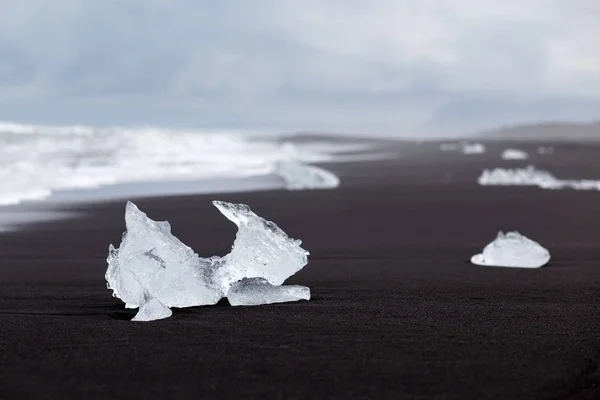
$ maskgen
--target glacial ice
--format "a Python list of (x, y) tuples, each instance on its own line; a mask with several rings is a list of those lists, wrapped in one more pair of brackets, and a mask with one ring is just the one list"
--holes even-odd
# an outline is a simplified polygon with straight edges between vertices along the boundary
[(231, 286), (227, 295), (227, 299), (232, 306), (248, 306), (277, 303), (289, 302), (301, 300), (310, 300), (310, 288), (298, 285), (283, 285), (279, 286), (270, 284), (265, 278), (244, 278)]
[(238, 232), (230, 253), (223, 257), (202, 258), (173, 235), (169, 222), (153, 221), (132, 202), (127, 203), (125, 216), (126, 228), (120, 247), (109, 246), (108, 267), (105, 276), (108, 288), (113, 291), (113, 296), (121, 299), (127, 308), (140, 308), (134, 321), (146, 321), (170, 317), (171, 313), (170, 307), (186, 307), (216, 304), (222, 298), (226, 296), (233, 284), (246, 278), (261, 278), (272, 285), (279, 285), (307, 264), (308, 252), (300, 247), (301, 241), (289, 238), (277, 225), (258, 216), (245, 205), (217, 201), (213, 203), (223, 215), (238, 226)]
[(454, 151), (455, 151), (459, 149), (459, 145), (456, 143), (441, 143), (439, 147), (441, 151), (445, 152)]
[(559, 189), (592, 190), (600, 190), (600, 180), (578, 180), (558, 179), (548, 172), (543, 170), (539, 170), (532, 166), (524, 168), (509, 169), (499, 168), (490, 170), (485, 169), (478, 179), (478, 183), (483, 186), (536, 186), (541, 188), (554, 190)]
[(205, 259), (198, 257), (191, 248), (184, 244), (171, 234), (170, 223), (153, 221), (132, 202), (128, 202), (126, 206), (125, 221), (127, 230), (124, 234), (119, 249), (109, 246), (108, 266), (105, 277), (107, 281), (108, 288), (113, 290), (113, 295), (124, 301), (126, 308), (137, 308), (142, 306), (147, 299), (152, 298), (169, 307), (185, 307), (215, 304), (224, 296), (224, 290), (212, 278), (212, 273), (221, 266), (221, 261), (218, 257)]
[(542, 188), (553, 189), (562, 187), (560, 183), (553, 175), (546, 171), (539, 170), (532, 166), (527, 166), (529, 167), (510, 169), (498, 168), (490, 170), (486, 168), (478, 179), (478, 183), (485, 186), (489, 185), (496, 186), (538, 186)]
[(150, 321), (168, 318), (172, 315), (172, 311), (158, 300), (155, 298), (147, 296), (144, 300), (140, 306), (139, 312), (136, 315), (131, 321)]
[(521, 150), (515, 149), (505, 149), (500, 157), (504, 160), (524, 160), (529, 158), (529, 156), (527, 152)]
[(481, 154), (485, 153), (486, 149), (484, 145), (480, 143), (466, 143), (462, 146), (462, 150), (463, 154), (469, 155), (474, 154)]
[(306, 265), (308, 261), (309, 252), (300, 247), (301, 241), (290, 238), (277, 225), (258, 216), (247, 205), (227, 203), (220, 201), (213, 201), (213, 203), (225, 217), (237, 225), (238, 231), (231, 252), (223, 257), (221, 267), (214, 271), (214, 276), (226, 293), (230, 286), (241, 279), (258, 277), (263, 278), (273, 285), (279, 285)]
[(544, 155), (548, 154), (552, 154), (554, 153), (554, 149), (553, 147), (545, 146), (539, 146), (537, 150), (538, 154), (544, 154)]
[(299, 190), (322, 189), (334, 188), (339, 186), (340, 182), (339, 178), (331, 172), (321, 168), (292, 161), (279, 161), (275, 167), (275, 172), (284, 179), (286, 190)]
[(477, 154), (481, 154), (485, 153), (486, 149), (485, 145), (481, 143), (475, 143), (464, 142), (460, 143), (442, 143), (439, 147), (441, 151), (446, 152), (456, 151), (460, 150), (464, 154), (468, 155)]
[(471, 259), (472, 264), (487, 266), (525, 268), (538, 268), (548, 263), (550, 259), (550, 255), (549, 251), (536, 242), (524, 236), (517, 232), (509, 232), (505, 234), (499, 231), (497, 238), (483, 249), (482, 253), (474, 255)]

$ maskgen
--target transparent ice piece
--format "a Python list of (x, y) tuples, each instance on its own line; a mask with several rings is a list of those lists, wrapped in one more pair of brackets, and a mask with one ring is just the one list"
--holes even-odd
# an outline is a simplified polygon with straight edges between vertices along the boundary
[(140, 306), (138, 312), (132, 321), (150, 321), (168, 318), (172, 315), (172, 311), (167, 307), (155, 298), (148, 295), (146, 295), (144, 300)]
[(113, 290), (113, 295), (124, 301), (127, 308), (136, 308), (142, 305), (144, 296), (150, 296), (168, 307), (184, 307), (215, 304), (225, 295), (223, 289), (213, 281), (212, 274), (221, 264), (220, 257), (201, 259), (188, 247), (171, 234), (169, 222), (158, 222), (150, 219), (131, 202), (127, 202), (125, 219), (127, 231), (123, 235), (122, 243), (119, 248), (109, 247), (108, 266), (105, 276), (108, 288)]
[(248, 206), (241, 204), (236, 204), (219, 201), (213, 201), (213, 203), (225, 217), (238, 226), (238, 231), (231, 252), (222, 258), (223, 266), (215, 272), (215, 280), (219, 282), (226, 292), (233, 283), (245, 278), (251, 278), (258, 277), (263, 278), (273, 285), (279, 285), (306, 265), (308, 261), (307, 257), (309, 253), (300, 246), (302, 242), (291, 238), (274, 223), (260, 217), (250, 210)]
[[(229, 292), (232, 284), (246, 278), (260, 278), (272, 285), (279, 285), (307, 264), (308, 252), (300, 247), (301, 241), (290, 238), (275, 224), (256, 215), (245, 205), (217, 201), (213, 202), (222, 214), (239, 227), (231, 252), (224, 257), (201, 258), (190, 248), (173, 236), (168, 222), (158, 222), (150, 219), (131, 202), (127, 203), (125, 217), (127, 231), (123, 235), (120, 247), (109, 246), (108, 267), (105, 275), (108, 288), (113, 290), (113, 295), (121, 299), (127, 308), (140, 308), (135, 321), (166, 318), (172, 314), (168, 307), (185, 307), (215, 304)], [(273, 289), (287, 294), (286, 289)]]
[(278, 286), (270, 284), (265, 278), (245, 278), (232, 285), (227, 295), (227, 299), (232, 306), (248, 306), (288, 302), (310, 299), (310, 288), (298, 285), (282, 285)]

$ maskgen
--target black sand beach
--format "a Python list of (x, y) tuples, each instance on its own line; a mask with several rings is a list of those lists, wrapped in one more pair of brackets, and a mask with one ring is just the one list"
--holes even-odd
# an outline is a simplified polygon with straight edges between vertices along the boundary
[[(109, 242), (118, 245), (124, 228), (124, 201), (81, 206), (81, 218), (29, 226), (24, 230), (0, 235), (0, 399), (130, 398), (157, 399), (279, 398), (508, 399), (600, 399), (600, 192), (548, 191), (532, 188), (479, 187), (475, 182), (483, 167), (535, 165), (566, 178), (600, 178), (600, 145), (557, 144), (555, 155), (532, 155), (534, 160), (507, 162), (498, 157), (507, 144), (494, 143), (486, 154), (469, 156), (441, 152), (432, 144), (399, 146), (402, 159), (326, 166), (341, 176), (343, 186), (336, 190), (301, 192), (269, 192), (139, 199), (134, 202), (153, 219), (170, 221), (175, 235), (203, 256), (227, 254), (236, 230), (211, 204), (212, 198), (248, 204), (257, 214), (275, 222), (292, 237), (300, 238), (311, 253), (309, 264), (287, 282), (310, 286), (313, 298), (309, 302), (253, 307), (218, 306), (176, 310), (170, 319), (148, 323), (130, 323), (135, 311), (126, 309), (106, 288), (104, 277)], [(517, 230), (548, 248), (553, 257), (549, 266), (536, 270), (476, 267), (467, 261), (501, 230)], [(517, 147), (534, 151), (538, 144), (519, 143)]]

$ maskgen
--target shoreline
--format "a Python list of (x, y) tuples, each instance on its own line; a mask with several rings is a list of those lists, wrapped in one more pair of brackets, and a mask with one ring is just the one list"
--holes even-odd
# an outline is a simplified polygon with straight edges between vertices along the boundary
[[(274, 166), (247, 176), (237, 174), (202, 178), (180, 177), (171, 177), (166, 180), (150, 180), (102, 184), (88, 188), (53, 189), (48, 197), (38, 199), (24, 200), (14, 204), (0, 204), (0, 233), (19, 229), (25, 225), (35, 224), (36, 220), (49, 221), (62, 217), (66, 214), (60, 210), (83, 204), (93, 204), (133, 198), (168, 197), (186, 195), (195, 195), (262, 191), (269, 190), (283, 190), (285, 185), (283, 177), (279, 175)], [(394, 144), (394, 152), (390, 153), (388, 149), (389, 141), (369, 139), (356, 139), (349, 137), (335, 137), (323, 135), (314, 135), (309, 137), (283, 136), (268, 138), (253, 137), (257, 140), (264, 140), (282, 146), (281, 151), (285, 153), (291, 150), (285, 146), (290, 145), (292, 152), (300, 151), (299, 158), (303, 158), (310, 154), (309, 159), (298, 162), (308, 166), (314, 166), (328, 170), (330, 165), (350, 163), (362, 163), (377, 160), (397, 157), (399, 144)]]
[[(600, 272), (598, 192), (548, 191), (532, 188), (477, 186), (476, 179), (483, 167), (518, 165), (530, 162), (563, 175), (600, 172), (599, 147), (558, 150), (553, 156), (506, 163), (497, 156), (503, 146), (491, 146), (487, 154), (468, 156), (438, 151), (436, 146), (415, 144), (394, 160), (328, 165), (343, 181), (335, 190), (250, 192), (131, 199), (152, 219), (170, 221), (174, 235), (203, 257), (228, 254), (237, 230), (209, 202), (214, 199), (247, 204), (259, 215), (274, 222), (310, 252), (308, 265), (285, 283), (307, 285), (313, 294), (311, 301), (254, 307), (217, 306), (175, 310), (171, 319), (147, 323), (130, 322), (136, 310), (129, 310), (106, 289), (104, 275), (109, 242), (118, 246), (124, 228), (124, 201), (73, 205), (77, 218), (42, 223), (0, 236), (0, 357), (1, 397), (28, 397), (131, 398), (143, 392), (145, 398), (183, 397), (370, 398), (573, 398), (598, 395), (600, 303), (598, 299)], [(478, 267), (467, 261), (502, 230), (516, 229), (550, 249), (553, 258), (548, 266), (535, 270)]]

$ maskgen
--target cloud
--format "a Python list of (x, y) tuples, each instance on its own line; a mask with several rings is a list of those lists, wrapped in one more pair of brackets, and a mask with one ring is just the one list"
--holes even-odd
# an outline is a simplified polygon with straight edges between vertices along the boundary
[[(151, 123), (304, 129), (380, 131), (477, 129), (504, 119), (523, 121), (534, 119), (599, 119), (600, 79), (600, 21), (599, 7), (591, 0), (450, 0), (443, 2), (431, 0), (255, 0), (251, 2), (223, 0), (61, 0), (60, 8), (43, 0), (0, 1), (0, 118), (9, 119), (28, 117), (31, 122)], [(470, 120), (476, 125), (457, 123)]]

